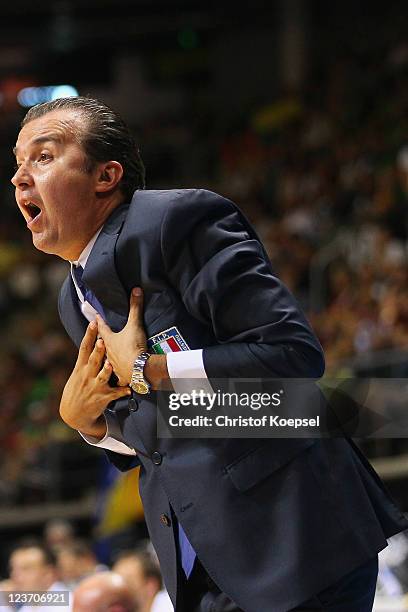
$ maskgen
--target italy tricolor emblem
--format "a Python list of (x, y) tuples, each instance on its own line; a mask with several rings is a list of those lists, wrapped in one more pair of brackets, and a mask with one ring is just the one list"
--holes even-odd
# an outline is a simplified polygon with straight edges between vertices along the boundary
[(172, 327), (155, 335), (148, 339), (147, 344), (150, 352), (157, 354), (165, 354), (171, 352), (187, 351), (190, 350), (187, 344), (176, 327)]

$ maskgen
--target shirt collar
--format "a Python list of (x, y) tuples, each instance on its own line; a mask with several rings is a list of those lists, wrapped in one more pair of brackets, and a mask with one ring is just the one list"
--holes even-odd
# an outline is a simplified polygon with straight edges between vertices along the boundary
[(78, 260), (70, 262), (72, 267), (72, 265), (76, 266), (80, 266), (85, 269), (86, 264), (93, 247), (102, 229), (102, 225), (94, 235), (83, 250), (80, 255)]

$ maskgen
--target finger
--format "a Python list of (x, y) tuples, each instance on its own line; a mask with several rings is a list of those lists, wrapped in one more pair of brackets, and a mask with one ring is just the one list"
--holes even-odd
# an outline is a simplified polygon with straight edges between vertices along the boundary
[(107, 384), (111, 376), (113, 370), (112, 366), (108, 360), (106, 360), (103, 367), (98, 374), (97, 379), (103, 384)]
[(129, 379), (126, 380), (126, 379), (119, 376), (118, 375), (117, 381), (117, 385), (123, 387), (125, 387), (129, 385)]
[(128, 319), (128, 323), (135, 325), (139, 327), (143, 327), (143, 290), (139, 287), (137, 287), (132, 290), (130, 298), (130, 307)]
[(106, 351), (104, 342), (102, 338), (98, 338), (96, 342), (93, 350), (89, 358), (88, 363), (90, 370), (90, 375), (96, 375), (100, 371)]
[(97, 327), (99, 336), (103, 338), (105, 342), (111, 333), (112, 335), (112, 331), (109, 326), (99, 314), (97, 316), (96, 314)]
[(77, 365), (84, 365), (87, 363), (90, 356), (93, 350), (95, 342), (97, 335), (97, 325), (93, 320), (88, 326), (85, 333), (80, 345), (79, 350), (77, 361)]

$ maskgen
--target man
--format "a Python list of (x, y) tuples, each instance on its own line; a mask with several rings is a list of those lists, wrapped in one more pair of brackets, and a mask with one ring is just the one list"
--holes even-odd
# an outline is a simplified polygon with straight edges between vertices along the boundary
[[(143, 166), (129, 131), (113, 111), (97, 101), (84, 98), (71, 98), (33, 107), (24, 119), (15, 150), (18, 168), (13, 180), (18, 204), (37, 248), (71, 261), (71, 271), (61, 291), (59, 303), (60, 318), (79, 349), (78, 360), (63, 393), (60, 410), (63, 419), (92, 443), (104, 447), (117, 467), (126, 470), (140, 464), (140, 490), (151, 539), (159, 557), (165, 584), (177, 612), (200, 610), (270, 612), (331, 609), (337, 612), (366, 612), (371, 609), (377, 573), (377, 552), (386, 546), (386, 538), (408, 526), (365, 459), (348, 439), (161, 439), (156, 436), (156, 390), (163, 381), (180, 389), (186, 379), (201, 379), (203, 388), (211, 389), (210, 380), (220, 378), (320, 377), (325, 369), (321, 348), (296, 302), (276, 276), (253, 229), (232, 202), (204, 190), (143, 191)], [(147, 343), (162, 346), (164, 354), (147, 354)], [(113, 372), (119, 385), (111, 386)]]
[(132, 592), (136, 607), (139, 612), (173, 612), (173, 607), (167, 594), (162, 588), (162, 579), (160, 569), (158, 563), (148, 551), (141, 550), (133, 551), (123, 551), (116, 560), (111, 570), (123, 577)]
[(90, 575), (108, 569), (106, 566), (99, 564), (98, 560), (90, 544), (83, 540), (77, 539), (60, 547), (56, 552), (57, 566), (61, 577), (64, 583), (71, 589), (75, 587), (81, 580)]
[(112, 572), (101, 572), (84, 579), (76, 588), (73, 594), (73, 612), (139, 612), (133, 603), (131, 592), (124, 579), (120, 576)]
[[(65, 591), (62, 601), (68, 606), (69, 593), (65, 585), (58, 580), (58, 574), (54, 554), (42, 544), (33, 542), (27, 542), (16, 546), (12, 552), (9, 561), (11, 582), (14, 588), (14, 593), (25, 592), (48, 592), (51, 594), (61, 591)], [(37, 604), (31, 606), (29, 602), (18, 609), (22, 612), (30, 612), (33, 610), (40, 612), (43, 610), (60, 610), (61, 606), (53, 605), (47, 603), (42, 606)]]
[(52, 519), (45, 524), (44, 529), (44, 539), (46, 546), (56, 553), (60, 548), (70, 544), (75, 540), (75, 534), (73, 526), (69, 521), (62, 519)]

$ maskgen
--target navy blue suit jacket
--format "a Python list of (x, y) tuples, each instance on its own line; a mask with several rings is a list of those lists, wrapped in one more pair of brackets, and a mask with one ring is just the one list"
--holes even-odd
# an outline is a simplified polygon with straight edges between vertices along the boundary
[[(127, 398), (118, 401), (107, 409), (115, 412), (126, 444), (137, 450), (141, 468), (140, 489), (149, 531), (161, 563), (166, 588), (177, 607), (177, 542), (172, 526), (161, 522), (161, 514), (177, 517), (210, 577), (246, 612), (286, 612), (375, 555), (386, 545), (386, 538), (408, 527), (408, 523), (387, 494), (380, 480), (349, 439), (158, 439), (156, 435), (156, 408), (154, 394), (138, 399), (138, 410), (129, 410)], [(320, 377), (325, 369), (321, 347), (292, 295), (278, 279), (253, 228), (231, 202), (214, 193), (202, 190), (137, 191), (129, 205), (122, 205), (109, 217), (91, 252), (82, 278), (102, 303), (108, 323), (116, 332), (123, 328), (128, 318), (130, 289), (142, 285), (145, 296), (144, 321), (148, 337), (176, 325), (191, 349), (203, 348), (204, 367), (209, 378), (247, 377)], [(69, 276), (62, 287), (59, 303), (60, 316), (69, 335), (78, 346), (88, 325), (80, 311), (72, 282)], [(109, 457), (121, 471), (134, 467), (134, 459), (108, 451)]]

